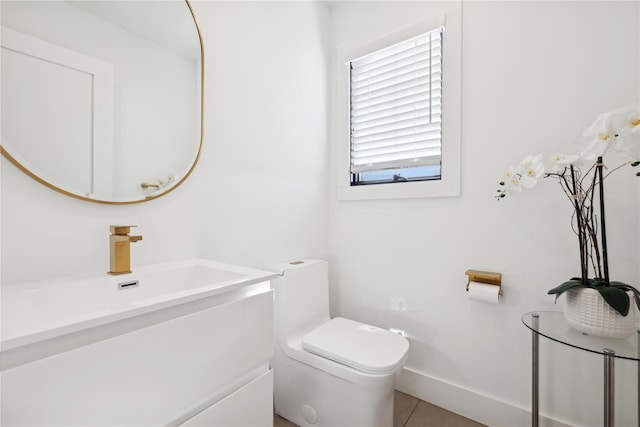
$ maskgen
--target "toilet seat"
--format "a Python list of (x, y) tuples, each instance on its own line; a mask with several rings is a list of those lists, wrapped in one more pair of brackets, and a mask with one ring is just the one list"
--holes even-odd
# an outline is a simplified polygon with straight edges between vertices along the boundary
[(327, 322), (302, 338), (302, 346), (304, 350), (317, 355), (340, 363), (366, 373), (375, 374), (382, 374), (395, 371), (404, 364), (409, 347), (407, 340), (400, 336), (387, 330), (347, 319), (338, 317)]

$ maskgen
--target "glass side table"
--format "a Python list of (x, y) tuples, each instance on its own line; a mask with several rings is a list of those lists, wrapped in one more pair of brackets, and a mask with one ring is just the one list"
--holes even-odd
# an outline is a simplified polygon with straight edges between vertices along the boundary
[[(637, 335), (626, 339), (610, 339), (597, 337), (584, 334), (569, 327), (565, 320), (562, 312), (550, 311), (528, 312), (522, 316), (523, 324), (532, 331), (532, 427), (539, 427), (539, 402), (538, 398), (539, 388), (539, 335), (562, 344), (582, 350), (602, 355), (604, 362), (604, 427), (614, 427), (614, 362), (616, 358), (640, 361), (640, 330)], [(640, 400), (640, 364), (638, 374), (638, 395)], [(640, 405), (638, 405), (638, 422), (640, 427)]]

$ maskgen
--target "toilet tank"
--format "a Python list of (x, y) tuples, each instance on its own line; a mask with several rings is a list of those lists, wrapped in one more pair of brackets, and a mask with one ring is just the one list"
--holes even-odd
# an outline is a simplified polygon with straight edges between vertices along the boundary
[(309, 259), (303, 259), (279, 264), (268, 267), (266, 269), (277, 273), (278, 277), (271, 282), (274, 290), (275, 307), (274, 314), (276, 322), (277, 334), (288, 339), (300, 337), (330, 320), (329, 313), (328, 274), (328, 265), (326, 261)]

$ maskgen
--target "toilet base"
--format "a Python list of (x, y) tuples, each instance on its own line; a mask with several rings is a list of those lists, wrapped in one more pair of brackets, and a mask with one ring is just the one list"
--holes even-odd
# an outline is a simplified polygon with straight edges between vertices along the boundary
[[(393, 408), (395, 381), (398, 374), (378, 375), (365, 375), (355, 382), (342, 378), (282, 356), (276, 354), (272, 362), (275, 377), (274, 384), (274, 395), (275, 413), (302, 427), (393, 427)], [(277, 348), (276, 353), (281, 352)]]

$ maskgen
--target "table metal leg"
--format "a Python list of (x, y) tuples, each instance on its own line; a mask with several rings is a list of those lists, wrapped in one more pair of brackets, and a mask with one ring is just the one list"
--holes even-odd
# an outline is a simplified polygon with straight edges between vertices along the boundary
[(538, 324), (539, 318), (539, 314), (535, 313), (531, 315), (533, 320), (532, 343), (532, 427), (539, 427), (539, 346)]
[(614, 368), (615, 353), (612, 349), (603, 349), (604, 357), (604, 427), (614, 427)]

